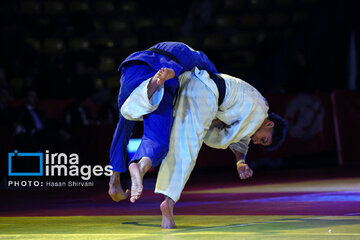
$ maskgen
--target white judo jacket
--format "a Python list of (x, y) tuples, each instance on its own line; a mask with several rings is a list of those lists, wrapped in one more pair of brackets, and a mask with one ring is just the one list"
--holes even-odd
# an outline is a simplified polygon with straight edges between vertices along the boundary
[[(216, 85), (205, 70), (200, 70), (195, 68), (191, 71), (186, 72), (179, 76), (180, 85), (179, 94), (175, 107), (175, 117), (172, 129), (168, 155), (166, 156), (161, 165), (158, 176), (155, 192), (164, 194), (170, 197), (177, 202), (194, 166), (202, 143), (214, 148), (225, 149), (229, 147), (246, 155), (250, 138), (256, 131), (267, 117), (268, 105), (263, 96), (252, 86), (242, 80), (222, 73), (221, 77), (225, 80), (226, 90), (224, 99), (222, 104), (218, 107), (218, 99), (219, 93)], [(164, 91), (163, 85), (159, 87), (149, 101), (147, 94), (147, 86), (150, 80), (150, 78), (135, 89), (123, 105), (121, 109), (121, 113), (127, 120), (141, 120), (142, 116), (150, 113), (156, 109), (162, 98)], [(211, 123), (216, 117), (227, 125), (224, 127), (219, 127)]]

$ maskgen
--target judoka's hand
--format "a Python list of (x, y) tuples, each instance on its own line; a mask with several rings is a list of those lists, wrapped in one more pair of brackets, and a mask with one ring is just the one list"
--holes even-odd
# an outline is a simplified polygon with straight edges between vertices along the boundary
[(237, 170), (241, 179), (246, 179), (252, 177), (253, 173), (252, 169), (245, 163), (241, 163), (237, 166)]

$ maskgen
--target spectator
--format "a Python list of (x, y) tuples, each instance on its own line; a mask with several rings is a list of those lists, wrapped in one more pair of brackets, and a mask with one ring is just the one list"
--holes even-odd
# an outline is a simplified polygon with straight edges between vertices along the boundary
[(25, 105), (21, 106), (17, 111), (16, 124), (15, 135), (24, 133), (26, 134), (33, 135), (37, 132), (42, 130), (44, 128), (45, 116), (42, 111), (38, 109), (38, 105), (39, 101), (36, 90), (31, 89), (27, 90), (25, 100)]
[(98, 120), (102, 123), (114, 124), (118, 122), (119, 118), (119, 112), (117, 100), (118, 98), (118, 91), (120, 91), (116, 88), (115, 88), (111, 90), (111, 95), (109, 99), (101, 105), (99, 111), (98, 116)]
[(42, 111), (38, 109), (38, 105), (39, 101), (36, 91), (32, 89), (28, 89), (26, 92), (24, 105), (21, 106), (16, 109), (14, 125), (15, 127), (13, 134), (13, 142), (12, 146), (18, 150), (20, 149), (32, 151), (38, 151), (41, 147), (41, 140), (42, 132), (45, 126), (45, 115)]
[(64, 118), (65, 125), (70, 128), (76, 128), (91, 125), (93, 122), (90, 111), (91, 100), (90, 97), (89, 97), (84, 96), (77, 99), (65, 109)]

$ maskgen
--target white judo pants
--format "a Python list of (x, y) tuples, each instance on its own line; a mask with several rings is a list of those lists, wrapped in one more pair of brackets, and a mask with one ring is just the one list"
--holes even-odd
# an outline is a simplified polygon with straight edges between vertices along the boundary
[(218, 107), (218, 94), (216, 86), (205, 71), (200, 71), (196, 69), (198, 73), (192, 72), (187, 72), (180, 80), (180, 87), (178, 99), (176, 106), (176, 114), (172, 129), (168, 154), (162, 162), (158, 175), (156, 185), (155, 192), (163, 194), (171, 198), (176, 202), (178, 201), (185, 185), (193, 169), (200, 149), (207, 131), (216, 115)]

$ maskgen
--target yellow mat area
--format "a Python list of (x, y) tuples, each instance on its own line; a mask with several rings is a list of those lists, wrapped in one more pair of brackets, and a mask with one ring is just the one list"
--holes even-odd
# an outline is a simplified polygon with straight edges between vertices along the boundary
[(209, 189), (205, 190), (191, 191), (184, 191), (183, 195), (184, 194), (201, 193), (246, 193), (269, 192), (328, 192), (347, 191), (360, 192), (360, 178), (336, 178), (338, 179), (315, 180), (303, 181), (286, 183), (268, 184), (263, 184), (251, 186), (244, 186), (225, 188)]
[(89, 239), (103, 240), (104, 239), (115, 239), (119, 240), (128, 239), (149, 239), (153, 240), (162, 239), (169, 239), (173, 240), (182, 239), (195, 239), (200, 240), (219, 239), (223, 240), (234, 239), (277, 239), (305, 239), (360, 239), (360, 216), (333, 217), (315, 216), (187, 216), (182, 215), (174, 217), (179, 228), (172, 230), (163, 230), (160, 228), (161, 220), (161, 216), (82, 216), (60, 217), (0, 217), (0, 239), (34, 239), (38, 240), (47, 239), (74, 239), (78, 240)]

